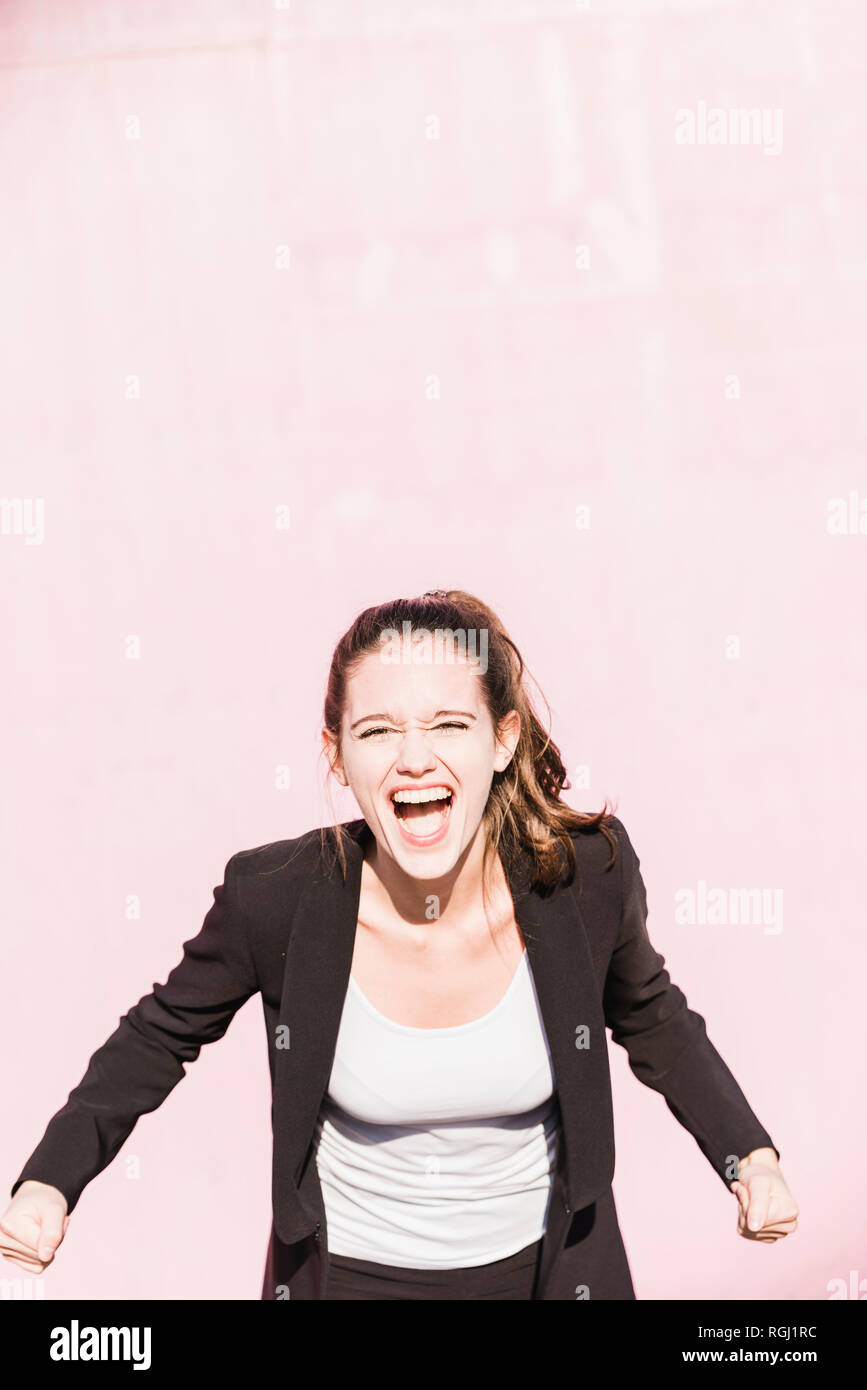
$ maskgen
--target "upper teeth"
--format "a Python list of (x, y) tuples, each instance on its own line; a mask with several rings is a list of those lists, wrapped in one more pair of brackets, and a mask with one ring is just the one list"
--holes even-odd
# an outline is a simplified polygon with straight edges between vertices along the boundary
[(393, 802), (407, 802), (418, 803), (453, 795), (450, 788), (444, 787), (436, 787), (420, 790), (400, 790), (394, 793), (392, 798)]

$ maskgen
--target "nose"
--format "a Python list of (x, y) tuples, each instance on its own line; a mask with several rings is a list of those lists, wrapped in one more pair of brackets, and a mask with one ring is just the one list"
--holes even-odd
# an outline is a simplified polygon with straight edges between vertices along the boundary
[(397, 771), (410, 775), (423, 775), (436, 767), (437, 760), (427, 741), (427, 737), (423, 730), (407, 730), (402, 737), (395, 766)]

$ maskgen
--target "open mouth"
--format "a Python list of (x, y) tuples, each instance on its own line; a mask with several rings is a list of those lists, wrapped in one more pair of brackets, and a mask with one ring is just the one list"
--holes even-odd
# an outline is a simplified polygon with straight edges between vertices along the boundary
[(443, 786), (415, 790), (402, 789), (391, 794), (393, 811), (404, 836), (413, 842), (430, 841), (438, 838), (445, 833), (454, 799), (453, 789)]

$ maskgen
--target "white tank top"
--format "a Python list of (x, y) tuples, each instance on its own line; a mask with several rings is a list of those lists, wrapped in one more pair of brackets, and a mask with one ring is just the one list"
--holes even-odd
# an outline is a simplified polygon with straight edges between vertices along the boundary
[(316, 1125), (316, 1161), (325, 1205), (328, 1252), (402, 1267), (434, 1269), (475, 1266), (505, 1258), (541, 1238), (545, 1232), (557, 1139), (557, 1108), (551, 1059), (526, 950), (505, 995), (489, 1013), (467, 1024), (435, 1029), (408, 1027), (388, 1019), (373, 1006), (350, 975), (329, 1083)]

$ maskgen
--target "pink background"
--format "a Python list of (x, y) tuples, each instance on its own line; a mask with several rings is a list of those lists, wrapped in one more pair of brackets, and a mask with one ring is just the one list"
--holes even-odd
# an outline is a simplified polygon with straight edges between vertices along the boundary
[[(501, 614), (548, 698), (578, 808), (613, 801), (643, 862), (652, 939), (775, 1140), (802, 1213), (798, 1233), (769, 1247), (736, 1236), (736, 1204), (689, 1136), (611, 1044), (617, 1139), (616, 1199), (639, 1298), (825, 1298), (831, 1279), (867, 1278), (863, 1032), (867, 517), (864, 367), (867, 277), (864, 175), (867, 13), (859, 0), (524, 3), (201, 0), (119, 7), (113, 0), (5, 0), (0, 7), (2, 498), (44, 501), (44, 531), (28, 533), (11, 506), (0, 540), (4, 669), (2, 693), (3, 1137), (5, 1191), (119, 1016), (170, 970), (200, 925), (230, 854), (331, 820), (317, 735), (332, 645), (364, 605), (442, 585), (475, 590)], [(258, 1299), (270, 1219), (270, 1093), (261, 1005), (256, 997), (83, 1195), (54, 1266), (37, 1282), (4, 1260), (0, 1274), (48, 1297)], [(783, 929), (677, 923), (674, 894), (698, 883), (783, 889)], [(783, 148), (677, 143), (676, 112), (700, 105), (782, 111)], [(854, 530), (829, 531), (829, 506), (853, 494)], [(336, 818), (358, 814), (353, 801), (334, 793)]]

